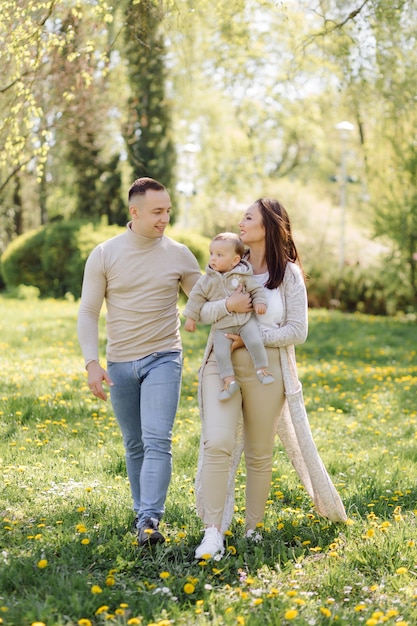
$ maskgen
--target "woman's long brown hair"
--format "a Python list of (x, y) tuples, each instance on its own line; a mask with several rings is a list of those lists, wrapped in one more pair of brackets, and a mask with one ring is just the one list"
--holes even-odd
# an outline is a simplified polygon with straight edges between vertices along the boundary
[(269, 274), (269, 278), (265, 286), (270, 289), (274, 289), (278, 287), (283, 280), (286, 267), (288, 261), (297, 263), (302, 271), (301, 261), (293, 239), (289, 217), (287, 211), (278, 200), (266, 198), (260, 198), (255, 202), (260, 210), (265, 231), (265, 252), (267, 265)]

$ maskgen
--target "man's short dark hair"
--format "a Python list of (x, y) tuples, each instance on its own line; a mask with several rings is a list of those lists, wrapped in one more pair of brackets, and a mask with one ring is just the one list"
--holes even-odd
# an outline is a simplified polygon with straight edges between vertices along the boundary
[(166, 190), (165, 186), (156, 180), (149, 177), (142, 177), (135, 180), (130, 187), (128, 193), (128, 200), (137, 195), (143, 195), (149, 190), (162, 191)]

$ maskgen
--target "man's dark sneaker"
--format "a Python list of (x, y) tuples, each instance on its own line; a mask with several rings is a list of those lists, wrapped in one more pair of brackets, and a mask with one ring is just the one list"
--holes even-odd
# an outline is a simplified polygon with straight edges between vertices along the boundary
[(137, 532), (138, 528), (138, 526), (139, 518), (136, 516), (133, 521), (132, 524), (132, 530), (135, 534)]
[(150, 545), (154, 545), (158, 543), (163, 543), (165, 539), (158, 529), (159, 521), (154, 518), (146, 518), (144, 522), (138, 529), (138, 545), (141, 546)]

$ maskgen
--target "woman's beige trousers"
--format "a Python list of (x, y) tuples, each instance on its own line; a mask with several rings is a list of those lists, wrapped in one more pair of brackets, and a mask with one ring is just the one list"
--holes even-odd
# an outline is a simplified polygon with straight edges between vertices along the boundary
[(242, 410), (243, 414), (245, 439), (244, 450), (246, 469), (246, 530), (254, 529), (258, 523), (263, 522), (266, 502), (269, 496), (272, 473), (272, 463), (277, 419), (281, 412), (284, 400), (284, 393), (279, 354), (279, 350), (275, 348), (267, 348), (269, 363), (268, 371), (275, 377), (275, 382), (264, 386), (258, 379), (250, 355), (244, 347), (232, 353), (232, 358), (235, 374), (241, 390), (229, 399), (223, 402), (218, 400), (222, 385), (213, 351), (203, 371), (202, 386), (204, 418), (203, 426), (204, 448), (204, 458), (202, 478), (205, 518), (205, 526), (215, 526), (220, 528), (226, 496), (228, 477), (237, 424)]

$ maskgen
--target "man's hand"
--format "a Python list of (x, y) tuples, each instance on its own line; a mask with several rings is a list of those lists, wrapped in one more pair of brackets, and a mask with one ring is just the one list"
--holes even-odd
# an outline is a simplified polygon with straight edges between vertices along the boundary
[(107, 394), (104, 390), (102, 384), (104, 380), (111, 387), (113, 384), (106, 370), (100, 366), (100, 364), (96, 361), (92, 361), (87, 365), (88, 379), (88, 385), (93, 395), (103, 400), (107, 400)]
[(226, 303), (226, 307), (229, 313), (235, 312), (236, 313), (244, 313), (253, 311), (252, 304), (251, 295), (247, 292), (242, 293), (243, 286), (239, 285), (235, 292), (227, 298)]

